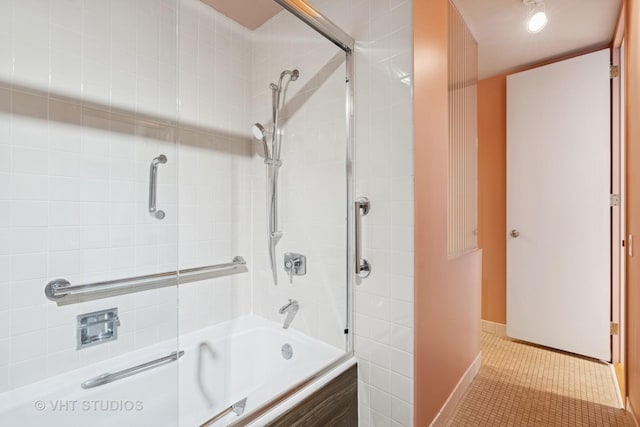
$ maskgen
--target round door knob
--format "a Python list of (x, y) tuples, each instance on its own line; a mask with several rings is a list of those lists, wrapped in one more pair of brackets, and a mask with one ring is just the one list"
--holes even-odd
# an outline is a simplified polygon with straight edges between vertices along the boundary
[(512, 229), (510, 233), (511, 237), (515, 238), (519, 237), (519, 231), (515, 229)]

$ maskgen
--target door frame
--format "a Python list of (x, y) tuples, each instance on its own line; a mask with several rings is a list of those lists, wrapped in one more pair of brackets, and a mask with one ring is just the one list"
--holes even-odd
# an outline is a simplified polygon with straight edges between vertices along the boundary
[(619, 325), (618, 334), (612, 334), (611, 338), (612, 352), (612, 363), (624, 363), (624, 268), (624, 204), (623, 178), (624, 174), (624, 160), (621, 124), (623, 107), (622, 102), (621, 77), (623, 70), (621, 64), (621, 47), (613, 47), (611, 51), (611, 64), (618, 67), (619, 74), (611, 79), (611, 194), (619, 194), (620, 200), (619, 206), (613, 206), (611, 210), (611, 321)]
[[(624, 47), (626, 4), (622, 2), (613, 37), (611, 52), (611, 64), (618, 67), (619, 75), (611, 80), (611, 105), (612, 117), (611, 121), (612, 141), (612, 162), (615, 157), (618, 162), (612, 163), (612, 192), (620, 194), (620, 202), (616, 213), (616, 209), (612, 209), (612, 222), (618, 220), (618, 230), (612, 227), (612, 322), (617, 322), (619, 326), (618, 335), (612, 335), (612, 363), (625, 365), (626, 358), (626, 254), (629, 243), (626, 234), (626, 190), (625, 186), (626, 164), (625, 105), (624, 93), (625, 79)], [(617, 239), (613, 238), (617, 233)], [(626, 385), (622, 385), (624, 390)], [(613, 304), (614, 300), (617, 306)]]

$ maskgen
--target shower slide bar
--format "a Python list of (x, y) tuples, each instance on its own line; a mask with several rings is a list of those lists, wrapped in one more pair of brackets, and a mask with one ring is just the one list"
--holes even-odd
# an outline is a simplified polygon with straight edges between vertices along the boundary
[(45, 287), (44, 293), (48, 299), (61, 304), (84, 301), (153, 289), (180, 284), (188, 283), (220, 277), (249, 272), (243, 257), (235, 256), (232, 262), (221, 264), (134, 277), (80, 285), (72, 285), (68, 280), (60, 278), (50, 281)]
[(198, 427), (206, 427), (210, 426), (232, 412), (234, 412), (237, 416), (241, 416), (245, 409), (247, 399), (246, 397), (231, 405), (202, 424)]
[(83, 389), (88, 389), (100, 386), (149, 370), (175, 361), (184, 355), (184, 351), (175, 351), (167, 356), (160, 358), (126, 369), (113, 373), (106, 373), (90, 379), (80, 384)]

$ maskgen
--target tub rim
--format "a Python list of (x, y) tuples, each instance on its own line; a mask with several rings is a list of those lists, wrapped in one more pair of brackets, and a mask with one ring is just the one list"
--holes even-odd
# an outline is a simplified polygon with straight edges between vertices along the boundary
[[(345, 352), (345, 353), (321, 369), (277, 395), (275, 397), (236, 421), (230, 423), (227, 427), (236, 427), (245, 426), (265, 415), (270, 411), (308, 386), (315, 381), (323, 377), (330, 372), (336, 369), (341, 365), (345, 364), (351, 360), (356, 363), (354, 351)], [(199, 426), (206, 427), (213, 425), (211, 422), (216, 418), (215, 414)]]

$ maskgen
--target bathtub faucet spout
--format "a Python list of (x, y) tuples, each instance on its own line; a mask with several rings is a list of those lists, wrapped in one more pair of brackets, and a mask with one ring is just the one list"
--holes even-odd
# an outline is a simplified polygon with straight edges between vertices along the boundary
[(295, 300), (289, 299), (288, 303), (279, 309), (279, 314), (283, 314), (287, 313), (283, 326), (284, 329), (288, 329), (295, 316), (299, 309), (299, 303)]

